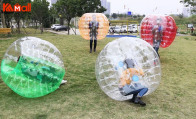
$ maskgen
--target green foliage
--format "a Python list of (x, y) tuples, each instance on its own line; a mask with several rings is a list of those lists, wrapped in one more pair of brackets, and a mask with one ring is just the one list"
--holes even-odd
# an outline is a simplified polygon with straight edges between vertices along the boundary
[(117, 18), (117, 14), (115, 13), (113, 13), (112, 16), (112, 18), (116, 19)]
[(187, 32), (181, 31), (178, 33), (183, 34), (187, 34)]
[(190, 40), (188, 39), (190, 38), (186, 37), (183, 39)]
[(193, 8), (192, 11), (192, 13), (196, 13), (196, 1), (194, 0), (181, 0), (180, 2), (185, 4), (187, 7), (190, 6)]
[(52, 6), (49, 11), (50, 19), (51, 24), (55, 24), (56, 22), (56, 18), (58, 18), (59, 17), (57, 13), (56, 14), (56, 10), (54, 6)]
[[(7, 28), (10, 28), (11, 26), (10, 22), (13, 17), (13, 12), (4, 12), (6, 25)], [(5, 3), (12, 3), (12, 0), (2, 0), (4, 4)]]
[(32, 18), (37, 21), (41, 24), (41, 34), (43, 31), (43, 27), (48, 27), (50, 26), (49, 22), (50, 24), (49, 20), (50, 22), (49, 17), (49, 7), (48, 9), (49, 5), (49, 1), (48, 3), (47, 0), (35, 0), (32, 2), (32, 6), (31, 17)]
[(110, 18), (110, 15), (108, 14), (104, 15), (108, 18)]
[[(104, 12), (106, 9), (101, 6), (101, 4), (100, 0), (58, 0), (56, 4), (54, 6), (58, 15), (62, 18), (65, 18), (68, 24), (68, 28), (70, 25), (70, 23), (71, 19), (77, 16), (80, 16), (84, 14), (84, 13), (95, 12), (99, 12), (97, 13)], [(69, 35), (69, 31), (68, 29), (68, 33)]]
[(79, 16), (81, 16), (85, 13), (101, 13), (107, 10), (102, 6), (101, 5), (101, 1), (99, 0), (75, 0), (78, 2), (77, 5), (78, 3), (77, 16), (81, 17)]
[(192, 15), (191, 17), (185, 18), (180, 17), (182, 16), (177, 16), (171, 15), (174, 19), (177, 25), (188, 24), (196, 24), (196, 15)]
[[(10, 13), (6, 12), (4, 13), (5, 15), (5, 19), (7, 28), (8, 27), (10, 27), (10, 23), (12, 18), (14, 18), (17, 24), (17, 26), (18, 30), (17, 28), (18, 33), (20, 33), (20, 20), (22, 20), (23, 18), (23, 20), (27, 18), (28, 17), (30, 13), (26, 12), (16, 12), (12, 13), (14, 12)], [(26, 4), (31, 3), (31, 0), (3, 0), (3, 3), (8, 3), (12, 5), (13, 6), (17, 3), (21, 5), (21, 6), (28, 5)]]
[(196, 36), (196, 33), (191, 33), (191, 36)]

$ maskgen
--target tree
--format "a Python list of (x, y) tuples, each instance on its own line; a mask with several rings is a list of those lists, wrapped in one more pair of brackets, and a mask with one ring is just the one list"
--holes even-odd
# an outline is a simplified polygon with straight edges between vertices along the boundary
[(118, 14), (118, 17), (122, 18), (123, 16), (123, 14)]
[(101, 5), (101, 1), (99, 0), (76, 0), (78, 3), (77, 16), (79, 17), (83, 15), (85, 13), (102, 13), (107, 10), (102, 6)]
[(48, 2), (45, 0), (34, 0), (32, 3), (32, 12), (31, 10), (32, 18), (33, 18), (39, 22), (40, 26), (41, 33), (43, 33), (43, 26), (47, 26), (47, 23), (49, 23), (49, 10), (48, 5), (49, 7), (49, 2)]
[(68, 26), (68, 35), (69, 33), (70, 23), (71, 19), (77, 16), (77, 9), (78, 5), (77, 0), (59, 0), (55, 5), (57, 12), (60, 17), (60, 19), (61, 19), (65, 18), (67, 22)]
[(192, 8), (192, 12), (193, 14), (196, 13), (196, 1), (194, 0), (181, 0), (180, 2), (185, 4), (186, 7), (191, 6)]
[(52, 6), (49, 11), (50, 19), (51, 23), (54, 24), (55, 24), (56, 20), (55, 18), (59, 17), (58, 16), (58, 14), (56, 14), (56, 10), (54, 6)]
[[(15, 12), (14, 11), (13, 16), (17, 24), (17, 30), (19, 34), (20, 32), (20, 22), (21, 20), (26, 18), (26, 16), (30, 13), (24, 12)], [(12, 0), (11, 4), (12, 6), (16, 4), (17, 3), (21, 5), (21, 6), (28, 5), (26, 4), (31, 3), (31, 0)]]
[(189, 24), (190, 23), (196, 24), (196, 15), (192, 15), (189, 19), (190, 19), (190, 20)]
[(11, 12), (6, 12), (8, 13), (4, 13), (5, 21), (6, 27), (9, 28), (11, 27), (11, 21), (13, 17), (13, 13)]
[[(23, 21), (27, 16), (28, 15), (30, 14), (27, 12), (15, 12), (12, 14), (17, 24), (17, 32), (20, 33), (20, 22), (23, 18)], [(25, 4), (25, 6), (29, 3), (31, 3), (31, 0), (11, 0), (9, 3), (13, 6), (17, 3), (21, 5), (22, 6), (24, 6)], [(4, 1), (7, 2), (7, 0)]]
[(183, 14), (182, 13), (178, 15), (179, 18), (183, 18)]
[[(13, 14), (15, 13), (12, 12), (3, 12), (5, 20), (5, 24), (7, 28), (10, 28), (12, 23)], [(12, 0), (3, 0), (3, 3), (12, 3), (13, 5)]]
[(2, 9), (3, 9), (3, 0), (0, 0), (0, 7), (1, 19), (3, 27), (4, 28), (6, 28), (5, 15)]
[(117, 14), (115, 13), (113, 13), (112, 16), (112, 18), (116, 19), (117, 18)]
[(136, 19), (137, 17), (137, 15), (133, 15), (133, 18)]
[(110, 15), (108, 14), (104, 15), (108, 18), (110, 18)]
[[(61, 15), (61, 18), (65, 18), (67, 22), (68, 26), (68, 28), (70, 28), (70, 23), (71, 19), (77, 16), (81, 16), (85, 13), (92, 12), (104, 12), (106, 9), (101, 6), (101, 4), (100, 0), (58, 0), (56, 4), (54, 5), (56, 8), (56, 12), (57, 10), (58, 15)], [(69, 29), (68, 30), (68, 36), (69, 34)]]

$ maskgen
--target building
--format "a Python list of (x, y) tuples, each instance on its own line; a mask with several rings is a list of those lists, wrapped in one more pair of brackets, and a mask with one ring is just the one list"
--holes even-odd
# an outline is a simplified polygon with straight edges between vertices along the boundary
[(110, 9), (110, 2), (107, 2), (106, 7), (107, 11), (105, 11), (105, 14), (109, 14), (110, 15), (111, 14)]
[(107, 2), (107, 0), (101, 0), (101, 4), (103, 7), (107, 9), (104, 13), (105, 14), (109, 14), (110, 16), (111, 12), (110, 10), (111, 10), (110, 6), (111, 6), (110, 2)]
[(184, 18), (185, 17), (190, 17), (191, 15), (191, 11), (189, 7), (184, 7), (182, 13)]

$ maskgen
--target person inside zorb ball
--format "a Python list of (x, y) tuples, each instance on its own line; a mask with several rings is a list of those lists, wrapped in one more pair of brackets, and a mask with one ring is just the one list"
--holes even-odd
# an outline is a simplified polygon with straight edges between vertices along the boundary
[(113, 99), (121, 101), (126, 100), (131, 100), (131, 102), (144, 106), (146, 105), (141, 99), (142, 97), (151, 93), (157, 89), (159, 85), (161, 78), (161, 69), (159, 57), (155, 51), (152, 46), (145, 41), (141, 39), (137, 38), (132, 38), (128, 37), (130, 38), (121, 38), (113, 41), (107, 44), (103, 50), (102, 50), (97, 59), (95, 68), (97, 80), (101, 88), (107, 95)]
[[(90, 40), (90, 53), (92, 53), (92, 51), (96, 52), (97, 42), (97, 40), (100, 40), (105, 38), (108, 32), (109, 28), (109, 22), (107, 18), (104, 14), (100, 13), (87, 13), (83, 14), (78, 23), (79, 25), (79, 31), (82, 37), (87, 40)], [(94, 43), (94, 48), (93, 45), (93, 41)]]
[(165, 48), (170, 46), (174, 40), (176, 35), (177, 29), (177, 28), (176, 24), (174, 20), (171, 16), (155, 15), (149, 15), (145, 17), (144, 17), (142, 21), (141, 22), (140, 34), (142, 39), (146, 41), (151, 44), (159, 56), (158, 49), (159, 51), (159, 47)]
[(43, 96), (52, 92), (59, 88), (60, 84), (65, 82), (63, 79), (65, 72), (64, 65), (63, 63), (61, 54), (57, 48), (52, 44), (47, 41), (45, 41), (35, 37), (25, 37), (16, 41), (10, 45), (3, 58), (1, 65), (1, 75), (4, 82), (15, 92), (20, 95), (24, 97), (30, 98), (34, 98), (38, 97)]

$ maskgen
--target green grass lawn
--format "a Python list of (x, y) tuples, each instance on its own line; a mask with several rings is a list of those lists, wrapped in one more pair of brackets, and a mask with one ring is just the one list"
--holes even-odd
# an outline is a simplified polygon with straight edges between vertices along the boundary
[[(162, 71), (162, 79), (159, 88), (153, 93), (147, 96), (143, 97), (143, 101), (147, 103), (147, 107), (141, 107), (138, 105), (133, 104), (128, 101), (123, 101), (121, 102), (113, 100), (106, 95), (100, 88), (96, 80), (95, 73), (95, 62), (99, 52), (103, 49), (106, 44), (115, 39), (107, 38), (98, 42), (97, 52), (90, 54), (89, 51), (89, 41), (85, 40), (80, 36), (70, 35), (71, 36), (61, 35), (57, 35), (49, 33), (45, 33), (43, 34), (37, 34), (30, 35), (44, 39), (54, 44), (59, 49), (63, 56), (63, 60), (66, 68), (65, 80), (69, 80), (67, 84), (62, 86), (54, 92), (43, 97), (33, 99), (23, 98), (15, 93), (0, 79), (0, 118), (22, 118), (27, 119), (31, 118), (36, 119), (43, 119), (47, 118), (52, 119), (61, 118), (66, 119), (70, 118), (75, 119), (98, 119), (96, 118), (105, 119), (169, 119), (192, 119), (196, 117), (196, 44), (196, 37), (188, 36), (178, 36), (170, 47), (165, 49), (160, 48), (160, 52)], [(0, 38), (0, 62), (9, 45), (23, 35), (19, 36), (13, 36), (6, 38)]]

